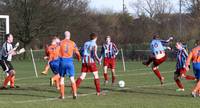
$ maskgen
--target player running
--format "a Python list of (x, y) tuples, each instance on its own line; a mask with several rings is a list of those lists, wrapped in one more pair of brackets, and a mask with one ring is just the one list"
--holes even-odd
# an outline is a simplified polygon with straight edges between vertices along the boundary
[(65, 39), (60, 42), (60, 72), (59, 72), (61, 77), (60, 82), (60, 94), (61, 94), (60, 98), (63, 99), (64, 99), (64, 79), (65, 75), (70, 77), (71, 84), (73, 95), (73, 99), (76, 99), (77, 97), (77, 92), (76, 83), (74, 78), (75, 74), (75, 71), (73, 61), (73, 54), (75, 53), (79, 61), (81, 60), (81, 57), (77, 47), (75, 43), (72, 41), (70, 39), (71, 36), (69, 31), (66, 31), (65, 34)]
[(52, 40), (50, 47), (49, 45), (47, 49), (48, 56), (43, 57), (48, 60), (50, 67), (54, 75), (51, 79), (50, 77), (50, 85), (53, 85), (55, 81), (56, 88), (59, 90), (60, 88), (60, 79), (59, 70), (60, 58), (59, 60), (60, 47), (57, 43), (61, 42), (60, 41), (60, 39), (56, 37), (55, 36)]
[[(16, 44), (14, 48), (13, 47), (12, 42), (13, 44), (13, 35), (11, 34), (7, 34), (6, 37), (6, 41), (3, 45), (0, 53), (0, 64), (5, 72), (7, 72), (8, 76), (5, 78), (2, 89), (6, 89), (7, 87), (8, 82), (10, 82), (10, 88), (15, 88), (15, 76), (16, 72), (14, 68), (11, 63), (12, 59), (12, 56), (15, 55), (20, 54), (25, 52), (25, 49), (23, 48), (18, 51), (16, 51), (19, 45), (19, 43)], [(16, 87), (18, 87), (17, 85)]]
[(112, 42), (111, 41), (111, 37), (109, 36), (108, 35), (105, 39), (106, 43), (102, 45), (101, 55), (100, 60), (103, 58), (104, 58), (104, 74), (103, 72), (104, 76), (104, 80), (105, 79), (104, 83), (105, 85), (108, 84), (109, 77), (108, 75), (108, 71), (107, 73), (108, 68), (110, 68), (112, 73), (112, 85), (114, 85), (116, 77), (115, 69), (116, 67), (116, 57), (119, 51), (115, 44)]
[(97, 45), (96, 43), (97, 39), (97, 35), (95, 33), (91, 33), (90, 36), (90, 41), (85, 42), (83, 47), (82, 56), (82, 67), (81, 72), (82, 72), (80, 76), (76, 81), (77, 88), (79, 87), (81, 83), (85, 78), (87, 73), (93, 73), (94, 77), (94, 81), (96, 88), (97, 95), (100, 96), (100, 82), (99, 78), (98, 71), (95, 61), (96, 59), (100, 65), (100, 60), (97, 54)]
[(192, 94), (193, 97), (196, 97), (198, 94), (199, 89), (200, 91), (200, 40), (197, 40), (196, 43), (197, 46), (194, 48), (192, 50), (189, 54), (189, 55), (186, 62), (186, 69), (189, 70), (190, 61), (192, 60), (193, 69), (195, 76), (197, 80), (197, 82), (193, 89), (191, 94)]
[(162, 86), (164, 82), (164, 77), (162, 76), (161, 75), (160, 71), (158, 70), (158, 66), (163, 63), (163, 62), (167, 60), (167, 54), (165, 52), (166, 49), (169, 49), (170, 51), (171, 48), (167, 46), (163, 46), (167, 43), (174, 38), (171, 37), (167, 40), (166, 41), (162, 40), (159, 39), (159, 36), (156, 32), (153, 37), (153, 39), (150, 44), (151, 53), (152, 53), (149, 58), (148, 61), (142, 63), (145, 64), (143, 65), (149, 66), (151, 62), (153, 62), (152, 69), (153, 71), (159, 79)]
[(187, 80), (195, 80), (196, 78), (192, 76), (188, 75), (186, 75), (186, 60), (188, 56), (188, 54), (185, 48), (184, 49), (184, 45), (180, 42), (177, 42), (176, 45), (177, 51), (178, 49), (176, 56), (177, 63), (176, 64), (176, 72), (174, 72), (174, 79), (178, 87), (179, 88), (175, 90), (178, 91), (184, 91), (184, 87), (180, 80), (180, 78), (185, 78)]

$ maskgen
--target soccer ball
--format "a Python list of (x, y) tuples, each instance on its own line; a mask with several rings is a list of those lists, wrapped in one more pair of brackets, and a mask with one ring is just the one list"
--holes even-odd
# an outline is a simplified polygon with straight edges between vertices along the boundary
[(121, 79), (118, 83), (120, 88), (126, 87), (125, 86), (125, 82), (122, 80)]

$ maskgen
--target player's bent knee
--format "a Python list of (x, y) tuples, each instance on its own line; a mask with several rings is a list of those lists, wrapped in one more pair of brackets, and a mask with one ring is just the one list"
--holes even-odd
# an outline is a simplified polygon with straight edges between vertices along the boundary
[(80, 77), (83, 81), (84, 80), (86, 76), (86, 73), (82, 73)]
[(99, 79), (99, 77), (98, 72), (93, 72), (94, 76), (94, 79)]
[(111, 73), (115, 73), (115, 69), (110, 70), (113, 72)]
[(104, 67), (104, 73), (107, 73), (107, 67)]
[(152, 67), (152, 70), (157, 70), (159, 68), (157, 67)]
[(64, 85), (64, 78), (61, 78), (60, 80), (60, 84), (63, 85)]
[(10, 70), (9, 73), (9, 75), (15, 75), (16, 71), (15, 73), (15, 70)]
[(75, 81), (74, 77), (70, 77), (71, 83), (74, 84), (75, 82)]

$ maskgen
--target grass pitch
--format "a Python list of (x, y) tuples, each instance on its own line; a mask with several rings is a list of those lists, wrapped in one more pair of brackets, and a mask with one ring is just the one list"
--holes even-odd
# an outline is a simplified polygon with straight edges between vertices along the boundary
[[(189, 81), (181, 80), (184, 84), (185, 88), (185, 92), (176, 92), (176, 86), (173, 80), (173, 73), (175, 69), (175, 62), (167, 62), (161, 65), (160, 69), (165, 78), (165, 85), (161, 88), (159, 81), (150, 69), (142, 65), (141, 62), (127, 62), (126, 65), (127, 71), (125, 72), (122, 71), (122, 63), (118, 61), (116, 70), (117, 74), (117, 80), (123, 80), (127, 83), (125, 88), (119, 88), (117, 85), (112, 88), (110, 83), (108, 86), (103, 86), (103, 81), (102, 67), (99, 66), (100, 71), (99, 74), (101, 78), (101, 85), (102, 91), (107, 94), (104, 96), (95, 96), (95, 87), (93, 81), (93, 76), (90, 74), (87, 75), (87, 79), (85, 79), (78, 90), (79, 96), (77, 100), (73, 100), (71, 96), (71, 89), (69, 86), (69, 79), (66, 80), (66, 91), (65, 95), (66, 99), (62, 100), (57, 99), (59, 94), (55, 87), (49, 87), (49, 79), (53, 73), (49, 70), (49, 75), (45, 76), (39, 74), (39, 78), (35, 78), (34, 69), (31, 61), (14, 61), (13, 63), (17, 73), (16, 76), (16, 85), (20, 85), (20, 88), (4, 90), (0, 90), (0, 108), (63, 108), (161, 108), (196, 108), (200, 106), (200, 98), (192, 98), (190, 94), (192, 86), (196, 83), (193, 81)], [(39, 73), (40, 72), (44, 69), (45, 62), (36, 62)], [(80, 63), (75, 62), (76, 68), (76, 76), (80, 75)], [(1, 85), (3, 79), (1, 76)], [(187, 73), (192, 75), (192, 72)]]

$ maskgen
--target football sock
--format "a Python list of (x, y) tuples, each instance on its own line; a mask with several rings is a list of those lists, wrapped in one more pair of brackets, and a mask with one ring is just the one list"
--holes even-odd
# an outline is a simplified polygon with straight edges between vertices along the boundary
[(161, 75), (159, 70), (157, 69), (155, 70), (153, 70), (153, 71), (160, 80), (161, 80)]
[(12, 76), (10, 75), (6, 77), (3, 84), (3, 87), (7, 87), (8, 82), (11, 80)]
[(76, 81), (76, 87), (79, 88), (80, 84), (82, 81), (83, 80), (79, 77)]
[(147, 61), (146, 60), (146, 65), (148, 65), (152, 62), (154, 58), (150, 56), (149, 57)]
[(112, 83), (116, 83), (115, 82), (116, 77), (113, 75), (112, 76)]
[(108, 81), (109, 80), (108, 73), (104, 73), (103, 72), (105, 81)]
[(15, 81), (15, 76), (13, 75), (10, 80), (10, 87), (14, 87)]
[(94, 81), (96, 88), (97, 93), (100, 93), (100, 80), (99, 79), (95, 79)]
[(179, 88), (182, 89), (184, 88), (183, 85), (179, 79), (175, 80), (176, 83)]
[(188, 80), (195, 80), (196, 78), (194, 76), (190, 75), (186, 75), (185, 79)]

